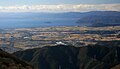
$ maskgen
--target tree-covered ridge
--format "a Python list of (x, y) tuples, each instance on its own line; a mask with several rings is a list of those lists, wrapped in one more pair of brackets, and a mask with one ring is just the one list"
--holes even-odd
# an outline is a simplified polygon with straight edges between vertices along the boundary
[[(74, 47), (69, 45), (69, 46), (60, 45), (49, 47), (50, 46), (37, 49), (31, 49), (27, 50), (14, 53), (16, 56), (26, 61), (31, 63), (34, 67), (36, 69), (36, 68), (39, 69), (60, 69), (58, 68), (63, 69), (110, 69), (115, 66), (119, 64), (120, 64), (120, 53), (119, 40), (117, 43), (117, 40), (114, 44), (114, 41), (111, 46), (102, 46), (101, 44), (91, 45), (83, 47)], [(103, 43), (105, 42), (100, 42)], [(109, 45), (109, 42), (108, 43)]]

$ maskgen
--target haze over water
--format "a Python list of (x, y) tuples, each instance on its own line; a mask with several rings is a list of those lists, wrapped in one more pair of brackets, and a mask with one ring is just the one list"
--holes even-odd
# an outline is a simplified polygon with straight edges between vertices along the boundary
[(23, 28), (34, 27), (38, 27), (53, 26), (77, 26), (80, 24), (76, 23), (77, 19), (69, 18), (70, 19), (66, 18), (50, 18), (50, 20), (48, 16), (48, 18), (37, 19), (25, 18), (27, 17), (19, 18), (9, 18), (11, 17), (7, 18), (3, 19), (4, 18), (0, 19), (0, 28)]
[(38, 27), (51, 26), (76, 26), (79, 24), (75, 23), (75, 20), (61, 20), (63, 21), (56, 20), (50, 21), (46, 22), (48, 21), (36, 20), (21, 20), (23, 21), (19, 20), (15, 21), (17, 20), (9, 20), (11, 21), (7, 20), (5, 21), (0, 21), (0, 28), (18, 28), (31, 27)]

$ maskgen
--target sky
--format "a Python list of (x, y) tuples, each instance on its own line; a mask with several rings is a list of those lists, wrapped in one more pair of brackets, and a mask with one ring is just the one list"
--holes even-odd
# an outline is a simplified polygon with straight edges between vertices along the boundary
[(36, 5), (43, 4), (41, 5), (50, 4), (113, 4), (120, 3), (120, 0), (0, 0), (0, 4), (1, 6), (5, 6), (18, 5)]
[(120, 0), (0, 0), (0, 12), (80, 12), (95, 11), (120, 11)]

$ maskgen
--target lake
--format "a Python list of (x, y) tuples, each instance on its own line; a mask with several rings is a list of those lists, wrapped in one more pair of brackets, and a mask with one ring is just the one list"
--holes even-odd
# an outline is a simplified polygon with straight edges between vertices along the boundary
[(3, 19), (1, 20), (0, 21), (0, 28), (20, 28), (33, 27), (38, 27), (51, 26), (77, 26), (80, 24), (77, 24), (75, 19), (62, 19), (64, 20), (60, 19), (53, 19), (49, 20), (49, 19), (44, 20), (46, 19), (41, 20), (37, 19)]

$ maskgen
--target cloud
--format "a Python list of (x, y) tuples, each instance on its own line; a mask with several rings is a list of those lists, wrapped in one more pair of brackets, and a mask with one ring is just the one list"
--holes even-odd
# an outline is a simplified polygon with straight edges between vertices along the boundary
[(57, 5), (35, 5), (27, 6), (29, 5), (17, 6), (0, 6), (0, 12), (80, 12), (95, 11), (120, 11), (120, 4), (77, 4), (73, 5), (69, 4), (61, 4)]

